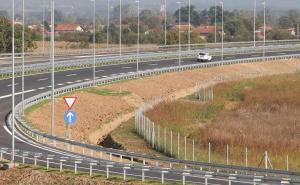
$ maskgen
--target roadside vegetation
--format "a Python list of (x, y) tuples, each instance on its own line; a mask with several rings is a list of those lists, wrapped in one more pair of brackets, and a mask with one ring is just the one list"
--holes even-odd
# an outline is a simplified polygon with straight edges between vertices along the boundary
[(196, 144), (196, 158), (207, 161), (208, 159), (208, 145), (210, 142), (212, 149), (212, 161), (216, 162), (225, 163), (226, 159), (226, 148), (228, 143), (229, 149), (229, 159), (231, 164), (245, 164), (245, 151), (247, 147), (249, 164), (253, 166), (258, 166), (263, 156), (265, 151), (268, 151), (271, 162), (274, 168), (286, 169), (286, 159), (288, 154), (290, 169), (296, 170), (300, 170), (300, 162), (298, 157), (300, 154), (300, 121), (299, 117), (300, 99), (300, 73), (290, 75), (281, 75), (227, 83), (216, 85), (214, 88), (214, 100), (207, 102), (201, 102), (197, 100), (192, 96), (176, 101), (162, 103), (147, 113), (148, 117), (156, 123), (179, 133), (183, 136), (187, 136), (189, 140), (188, 147), (191, 152), (191, 139), (194, 139)]

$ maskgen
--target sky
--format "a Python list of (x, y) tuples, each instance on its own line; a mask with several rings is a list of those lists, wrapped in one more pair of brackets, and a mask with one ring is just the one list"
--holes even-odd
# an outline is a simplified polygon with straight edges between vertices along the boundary
[[(57, 8), (67, 12), (85, 13), (90, 11), (92, 5), (91, 0), (55, 0), (56, 6)], [(289, 9), (300, 9), (300, 0), (266, 0), (268, 8), (272, 11), (277, 12), (281, 12), (286, 11)], [(245, 9), (249, 10), (253, 9), (254, 0), (224, 0), (224, 8), (229, 10), (238, 9)], [(26, 7), (27, 11), (41, 11), (42, 4), (43, 0), (25, 0)], [(159, 9), (160, 4), (160, 0), (140, 0), (141, 9)], [(213, 5), (215, 4), (215, 0), (191, 0), (191, 4), (195, 5), (198, 10), (201, 10)], [(181, 1), (183, 6), (188, 4), (188, 0), (166, 0), (169, 11), (174, 11), (178, 6), (177, 1)], [(11, 0), (0, 0), (0, 10), (10, 11), (11, 7)], [(107, 0), (96, 0), (97, 11), (105, 11), (107, 7)], [(22, 0), (15, 0), (16, 6), (16, 12), (20, 11), (21, 5)], [(119, 0), (111, 0), (111, 7), (119, 5)], [(261, 9), (263, 0), (257, 0), (257, 5), (258, 9)], [(135, 0), (122, 0), (123, 4), (131, 3), (135, 3)], [(45, 0), (46, 4), (49, 6), (51, 0)], [(222, 0), (216, 0), (217, 4)]]

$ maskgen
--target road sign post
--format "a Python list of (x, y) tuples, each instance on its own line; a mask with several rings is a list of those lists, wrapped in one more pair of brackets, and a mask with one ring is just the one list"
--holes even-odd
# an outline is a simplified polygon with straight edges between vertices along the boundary
[(77, 114), (75, 112), (71, 110), (75, 103), (77, 99), (77, 97), (73, 97), (69, 96), (63, 98), (68, 108), (68, 112), (67, 110), (64, 115), (64, 119), (66, 123), (67, 131), (66, 137), (70, 140), (71, 138), (71, 124), (72, 126), (75, 122), (77, 118)]

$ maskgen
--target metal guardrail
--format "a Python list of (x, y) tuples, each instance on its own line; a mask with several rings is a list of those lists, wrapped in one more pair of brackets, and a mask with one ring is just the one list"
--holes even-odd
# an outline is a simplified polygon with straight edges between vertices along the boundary
[[(63, 61), (55, 62), (55, 70), (57, 71), (73, 69), (78, 68), (87, 68), (92, 67), (93, 63), (93, 59), (74, 59), (68, 60)], [(127, 55), (118, 56), (98, 57), (96, 59), (96, 66), (109, 65), (124, 63), (135, 63), (137, 58), (135, 54), (129, 54)], [(170, 60), (177, 59), (179, 54), (178, 51), (169, 51), (171, 52), (157, 53), (144, 53), (140, 54), (139, 59), (140, 62), (145, 62), (159, 60)], [(39, 63), (37, 64), (33, 64), (25, 65), (25, 75), (32, 73), (44, 73), (48, 72), (51, 68), (50, 63)], [(238, 48), (224, 48), (224, 54), (246, 54), (258, 52), (261, 52), (262, 48), (260, 47), (242, 47)], [(298, 45), (271, 46), (267, 46), (266, 49), (270, 52), (275, 51), (296, 50), (300, 50), (300, 44)], [(197, 54), (204, 51), (202, 50), (193, 50), (189, 51), (181, 51), (181, 58), (196, 58)], [(10, 77), (11, 73), (11, 67), (4, 67), (0, 69), (0, 77), (5, 78)], [(209, 49), (203, 50), (206, 52), (208, 52), (213, 55), (220, 55), (221, 51), (219, 47), (218, 49)], [(22, 71), (22, 66), (15, 66), (16, 75), (20, 75)]]
[[(268, 174), (270, 178), (273, 175), (286, 176), (291, 177), (296, 179), (300, 177), (300, 173), (296, 172), (277, 170), (256, 168), (252, 167), (246, 167), (230, 165), (216, 164), (192, 161), (174, 159), (172, 158), (155, 156), (144, 154), (135, 153), (101, 147), (95, 145), (85, 144), (79, 142), (73, 141), (68, 140), (63, 138), (55, 137), (43, 132), (41, 132), (30, 127), (23, 119), (21, 115), (22, 108), (22, 104), (20, 102), (16, 107), (16, 125), (19, 131), (36, 141), (39, 142), (46, 139), (49, 140), (53, 140), (60, 142), (64, 144), (86, 148), (86, 149), (104, 152), (113, 155), (121, 156), (133, 159), (137, 159), (142, 160), (144, 164), (146, 160), (161, 162), (172, 164), (177, 164), (190, 166), (200, 168), (207, 168), (213, 170), (235, 171), (241, 173), (249, 173)], [(139, 78), (139, 77), (155, 75), (170, 72), (189, 70), (200, 68), (204, 68), (217, 66), (234, 64), (241, 63), (250, 63), (262, 61), (264, 60), (269, 61), (284, 59), (300, 58), (300, 55), (285, 55), (287, 56), (266, 57), (235, 60), (231, 60), (220, 62), (204, 63), (182, 66), (171, 67), (151, 70), (137, 73), (132, 73), (110, 77), (102, 79), (97, 79), (96, 85), (102, 85), (118, 81)], [(55, 91), (56, 96), (85, 88), (93, 87), (93, 82), (84, 82), (79, 84), (74, 84), (66, 87), (60, 88)], [(51, 92), (46, 92), (39, 95), (26, 99), (24, 103), (26, 108), (45, 100), (51, 97)], [(12, 125), (11, 124), (11, 118), (7, 120), (8, 126)]]

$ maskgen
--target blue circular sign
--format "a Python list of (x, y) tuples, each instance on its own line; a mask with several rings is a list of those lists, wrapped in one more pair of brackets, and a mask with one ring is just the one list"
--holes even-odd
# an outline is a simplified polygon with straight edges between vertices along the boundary
[(77, 118), (77, 117), (76, 113), (73, 111), (70, 110), (68, 111), (64, 114), (64, 119), (67, 125), (73, 125), (75, 122)]

